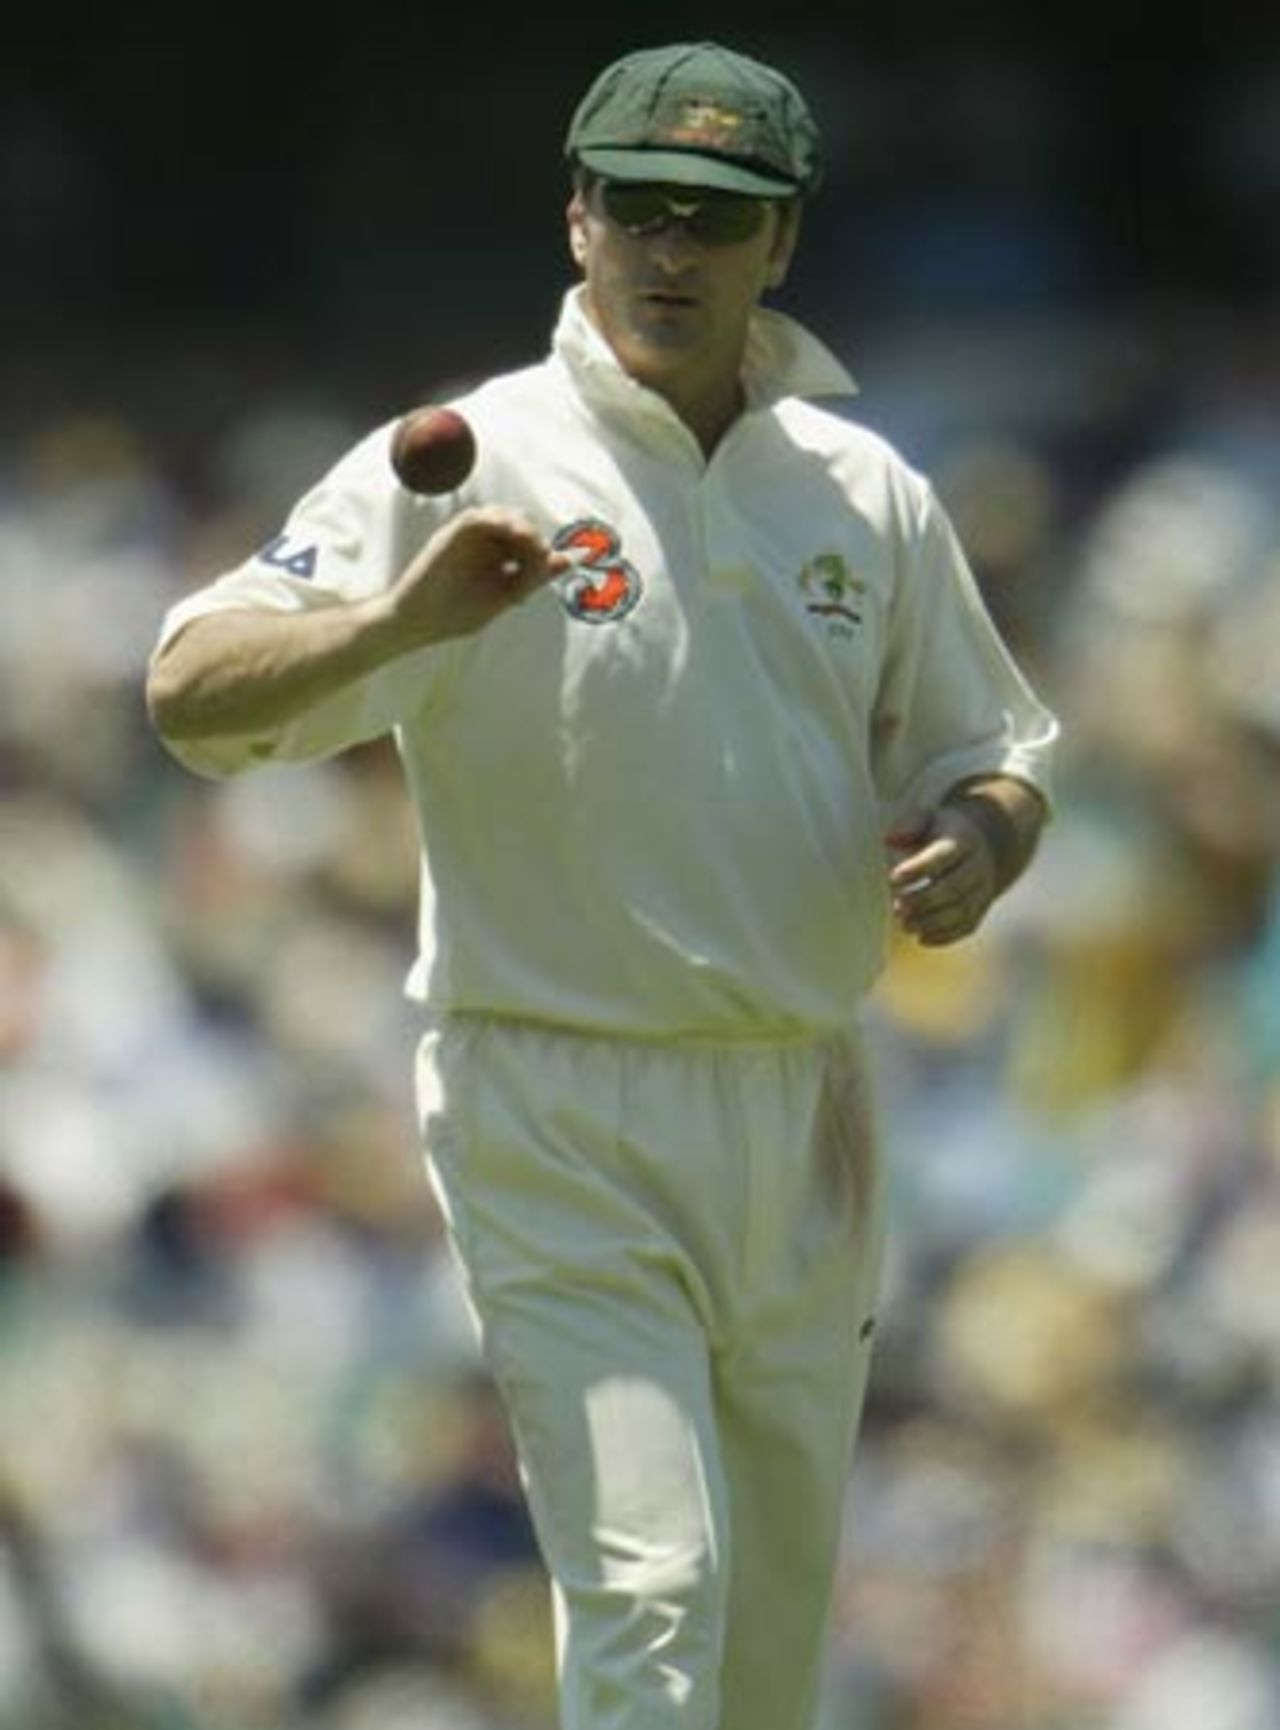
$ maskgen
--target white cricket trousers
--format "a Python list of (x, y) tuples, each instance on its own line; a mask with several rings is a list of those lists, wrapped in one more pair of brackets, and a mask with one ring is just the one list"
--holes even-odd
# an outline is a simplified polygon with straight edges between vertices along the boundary
[(425, 1149), (490, 1367), (507, 1405), (533, 1519), (552, 1582), (562, 1730), (810, 1730), (822, 1670), (847, 1478), (867, 1375), (882, 1236), (881, 1185), (863, 1064), (852, 1044), (673, 1046), (590, 1038), (487, 1018), (456, 1017), (428, 1034), (419, 1049), (418, 1086)]

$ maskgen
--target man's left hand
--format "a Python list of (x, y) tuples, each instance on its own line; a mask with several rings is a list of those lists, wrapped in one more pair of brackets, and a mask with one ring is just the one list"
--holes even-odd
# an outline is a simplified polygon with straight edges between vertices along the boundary
[(927, 946), (944, 946), (968, 936), (977, 929), (999, 890), (994, 858), (980, 824), (961, 807), (943, 805), (936, 811), (927, 830), (907, 842), (909, 850), (890, 871), (889, 880), (895, 915), (902, 928)]
[(1006, 775), (970, 778), (952, 789), (923, 830), (907, 838), (890, 839), (905, 852), (888, 875), (895, 913), (903, 929), (928, 946), (943, 946), (970, 935), (981, 923), (992, 903), (1022, 874), (1034, 853), (1049, 810), (1042, 793), (1027, 783)]

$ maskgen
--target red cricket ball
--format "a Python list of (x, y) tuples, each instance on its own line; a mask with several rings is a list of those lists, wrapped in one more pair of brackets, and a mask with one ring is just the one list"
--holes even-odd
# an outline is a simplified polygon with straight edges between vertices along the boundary
[(477, 453), (474, 433), (463, 416), (452, 408), (431, 406), (411, 411), (399, 421), (392, 434), (390, 460), (401, 485), (415, 494), (436, 495), (449, 493), (461, 486), (473, 468)]

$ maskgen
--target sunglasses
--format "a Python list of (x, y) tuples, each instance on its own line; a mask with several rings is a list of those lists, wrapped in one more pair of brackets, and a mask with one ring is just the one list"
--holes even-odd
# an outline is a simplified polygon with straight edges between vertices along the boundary
[(738, 244), (754, 237), (762, 228), (769, 200), (728, 192), (683, 188), (646, 183), (629, 183), (603, 180), (596, 182), (593, 190), (600, 209), (609, 222), (634, 238), (653, 236), (678, 223), (690, 237), (705, 245), (716, 246)]

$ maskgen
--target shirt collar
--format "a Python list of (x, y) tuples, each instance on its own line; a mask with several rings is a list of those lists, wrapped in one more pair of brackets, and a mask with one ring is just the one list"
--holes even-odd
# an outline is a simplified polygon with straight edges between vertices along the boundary
[[(758, 308), (752, 316), (744, 359), (743, 380), (749, 410), (764, 409), (790, 396), (808, 399), (854, 394), (858, 387), (847, 369), (819, 339), (792, 317), (770, 309)], [(607, 342), (585, 311), (583, 285), (578, 284), (565, 295), (553, 337), (553, 351), (589, 400), (631, 403), (637, 410), (654, 395), (626, 374)]]

